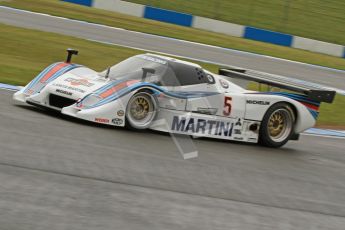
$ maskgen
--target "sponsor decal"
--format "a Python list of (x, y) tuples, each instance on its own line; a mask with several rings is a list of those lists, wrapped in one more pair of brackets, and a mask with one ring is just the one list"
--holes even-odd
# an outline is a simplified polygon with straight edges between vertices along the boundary
[(206, 114), (211, 115), (215, 115), (217, 113), (218, 109), (216, 108), (202, 108), (198, 107), (197, 110), (198, 113)]
[(229, 83), (226, 81), (222, 79), (219, 79), (219, 81), (222, 87), (226, 89), (230, 88), (229, 87)]
[(165, 65), (166, 63), (167, 65), (167, 61), (164, 61), (164, 60), (153, 57), (148, 56), (144, 55), (138, 57), (140, 57), (140, 58), (150, 61)]
[(171, 129), (173, 131), (195, 134), (211, 135), (224, 136), (228, 137), (232, 136), (234, 123), (230, 122), (225, 122), (221, 121), (211, 120), (192, 118), (188, 118), (184, 117), (174, 116), (173, 119)]
[(53, 86), (54, 86), (65, 89), (81, 93), (85, 93), (85, 90), (80, 89), (75, 87), (65, 85), (56, 83), (54, 83)]
[(246, 102), (247, 104), (251, 104), (266, 105), (270, 105), (270, 102), (266, 101), (262, 101), (252, 100), (247, 100)]
[(234, 137), (234, 140), (237, 140), (242, 141), (243, 139), (243, 137)]
[(95, 84), (91, 83), (86, 79), (78, 79), (72, 78), (68, 78), (64, 80), (68, 82), (73, 86), (78, 86), (82, 85), (83, 86), (90, 87), (94, 85)]
[(243, 134), (242, 133), (240, 129), (234, 129), (234, 134), (239, 135)]
[(70, 92), (60, 89), (56, 89), (56, 92), (59, 93), (71, 96), (72, 94), (72, 92)]
[(248, 138), (248, 141), (251, 142), (257, 142), (257, 138)]
[(242, 125), (241, 120), (241, 118), (239, 118), (237, 122), (236, 121), (235, 126), (241, 126)]
[(116, 125), (122, 125), (123, 124), (123, 120), (119, 118), (114, 118), (113, 120), (112, 118), (112, 123)]
[(95, 122), (102, 123), (109, 123), (109, 119), (103, 118), (95, 118)]
[(121, 117), (124, 116), (124, 111), (123, 110), (119, 110), (118, 112), (117, 110), (117, 115)]
[(237, 135), (242, 135), (242, 133), (241, 126), (242, 128), (241, 118), (240, 118), (236, 121), (235, 125), (234, 134)]

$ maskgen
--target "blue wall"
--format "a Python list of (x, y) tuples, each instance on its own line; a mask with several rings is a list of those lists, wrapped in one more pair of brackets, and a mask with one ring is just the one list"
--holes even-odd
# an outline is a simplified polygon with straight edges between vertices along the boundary
[(92, 5), (93, 0), (64, 0), (62, 1), (73, 3), (82, 5), (89, 6), (91, 7)]
[(260, 41), (274, 44), (279, 45), (286, 46), (290, 47), (292, 44), (293, 35), (284, 34), (276, 32), (260, 29), (252, 27), (246, 27), (245, 29), (244, 38)]
[[(136, 5), (136, 10), (140, 8), (141, 13), (139, 12), (137, 16), (168, 23), (189, 27), (193, 27), (193, 23), (194, 15), (186, 14), (168, 10), (147, 6), (134, 4)], [(243, 38), (264, 42), (284, 46), (289, 47), (293, 47), (294, 36), (292, 35), (251, 27), (238, 25), (242, 27), (242, 32), (240, 36), (245, 37)], [(62, 1), (74, 3), (86, 6), (92, 6), (99, 0), (60, 0)], [(345, 58), (345, 48), (343, 45), (343, 55), (341, 52), (342, 46), (334, 51), (334, 56), (341, 57)], [(108, 9), (111, 10), (116, 11), (117, 5), (113, 4), (113, 9)], [(334, 45), (330, 44), (330, 48), (334, 49)], [(308, 46), (307, 45), (306, 49), (312, 51)], [(320, 52), (317, 48), (313, 51)], [(322, 52), (320, 53), (325, 53), (329, 55), (329, 52)], [(119, 1), (118, 4), (123, 3), (122, 1)], [(127, 12), (120, 12), (125, 14)], [(207, 30), (207, 26), (205, 29)]]
[(192, 25), (193, 16), (188, 14), (180, 13), (173, 11), (166, 10), (153, 7), (149, 6), (145, 6), (144, 18), (160, 21), (179, 25), (184, 26), (191, 27)]

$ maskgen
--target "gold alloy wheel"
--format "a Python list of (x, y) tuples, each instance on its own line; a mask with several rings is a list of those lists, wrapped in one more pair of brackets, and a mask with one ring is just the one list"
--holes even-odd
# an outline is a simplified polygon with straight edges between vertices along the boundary
[(285, 122), (284, 117), (281, 113), (277, 112), (271, 116), (271, 117), (269, 121), (269, 133), (272, 137), (276, 137), (280, 134), (281, 134), (284, 128), (284, 126)]
[(293, 125), (293, 115), (288, 109), (282, 108), (273, 112), (270, 117), (268, 123), (268, 133), (271, 139), (277, 142), (283, 141), (285, 139), (290, 135)]
[(150, 104), (147, 99), (148, 98), (142, 97), (137, 97), (133, 102), (131, 105), (130, 110), (130, 112), (133, 118), (137, 120), (141, 120), (145, 118), (148, 114), (150, 111)]
[(149, 128), (157, 113), (157, 104), (156, 100), (150, 93), (144, 92), (138, 92), (138, 93), (132, 96), (129, 101), (127, 105), (126, 112), (126, 120), (127, 124), (130, 128), (139, 129), (144, 129)]

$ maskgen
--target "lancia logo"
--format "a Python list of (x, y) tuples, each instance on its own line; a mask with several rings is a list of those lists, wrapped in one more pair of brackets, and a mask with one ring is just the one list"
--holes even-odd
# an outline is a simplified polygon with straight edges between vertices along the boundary
[(90, 87), (94, 85), (95, 84), (91, 83), (86, 79), (78, 79), (72, 78), (69, 78), (65, 79), (65, 81), (70, 82), (71, 85), (74, 86), (78, 86), (82, 85), (88, 87)]

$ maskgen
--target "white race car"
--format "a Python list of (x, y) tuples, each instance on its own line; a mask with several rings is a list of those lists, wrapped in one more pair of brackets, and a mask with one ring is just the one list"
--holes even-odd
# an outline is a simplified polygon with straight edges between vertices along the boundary
[[(211, 73), (196, 64), (168, 57), (151, 54), (142, 54), (131, 57), (99, 73), (89, 68), (71, 63), (71, 57), (79, 51), (69, 49), (67, 61), (53, 64), (44, 70), (26, 86), (14, 94), (13, 99), (33, 105), (56, 110), (63, 114), (90, 121), (115, 126), (125, 126), (134, 129), (151, 129), (166, 132), (190, 135), (196, 137), (206, 137), (239, 141), (257, 143), (271, 147), (280, 147), (290, 140), (297, 140), (300, 133), (314, 125), (318, 115), (319, 106), (321, 102), (332, 102), (335, 95), (334, 91), (307, 86), (303, 83), (283, 77), (254, 71), (234, 68), (220, 69), (218, 74)], [(248, 85), (248, 81), (253, 81), (289, 90), (289, 92), (266, 92), (250, 91), (240, 86)]]

